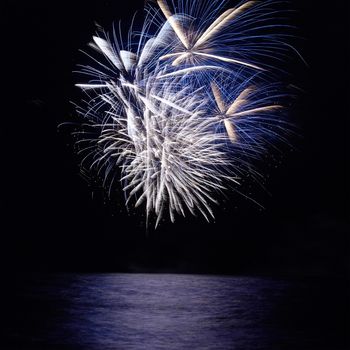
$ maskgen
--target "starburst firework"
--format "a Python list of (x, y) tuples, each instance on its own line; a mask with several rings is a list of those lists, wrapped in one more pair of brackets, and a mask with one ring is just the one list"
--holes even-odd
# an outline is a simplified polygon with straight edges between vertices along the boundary
[[(185, 216), (187, 211), (193, 214), (200, 213), (208, 220), (213, 217), (212, 204), (217, 202), (216, 193), (225, 190), (228, 182), (238, 185), (245, 172), (253, 170), (249, 161), (264, 152), (265, 146), (278, 137), (282, 139), (283, 122), (280, 116), (282, 106), (280, 101), (287, 95), (281, 93), (279, 84), (273, 81), (271, 61), (281, 59), (286, 50), (282, 34), (271, 34), (271, 2), (247, 1), (225, 11), (223, 1), (175, 1), (170, 5), (164, 0), (157, 0), (158, 7), (148, 7), (141, 32), (130, 30), (126, 49), (114, 30), (112, 39), (105, 33), (93, 37), (92, 48), (104, 56), (104, 60), (92, 58), (97, 66), (82, 66), (81, 73), (90, 76), (89, 82), (76, 85), (84, 90), (88, 97), (86, 105), (77, 109), (95, 131), (88, 138), (86, 132), (80, 141), (89, 145), (83, 148), (90, 168), (96, 166), (105, 179), (104, 184), (109, 187), (118, 178), (126, 195), (126, 203), (145, 207), (147, 218), (153, 213), (157, 224), (166, 213), (174, 222), (176, 213)], [(263, 60), (264, 56), (269, 57), (268, 64)]]

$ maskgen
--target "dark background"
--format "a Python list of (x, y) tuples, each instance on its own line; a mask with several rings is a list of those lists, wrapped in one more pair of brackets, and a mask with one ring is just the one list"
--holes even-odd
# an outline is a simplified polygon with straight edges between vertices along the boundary
[[(4, 28), (1, 35), (3, 64), (1, 72), (2, 84), (6, 93), (1, 95), (2, 175), (1, 197), (3, 202), (0, 243), (2, 268), (10, 278), (6, 284), (7, 295), (4, 316), (18, 334), (35, 334), (35, 327), (45, 333), (45, 323), (50, 321), (50, 312), (60, 307), (43, 302), (38, 295), (35, 302), (23, 292), (31, 283), (31, 273), (43, 272), (55, 277), (55, 272), (158, 272), (203, 273), (274, 276), (305, 281), (307, 287), (291, 292), (291, 297), (279, 306), (281, 314), (277, 319), (316, 337), (325, 349), (346, 349), (345, 338), (349, 323), (349, 295), (346, 288), (349, 275), (349, 243), (347, 165), (349, 154), (347, 150), (349, 107), (349, 87), (348, 78), (349, 10), (346, 0), (334, 0), (330, 2), (295, 0), (286, 5), (298, 11), (293, 18), (303, 39), (294, 43), (308, 63), (308, 68), (297, 60), (289, 63), (291, 82), (304, 90), (291, 110), (291, 120), (298, 125), (301, 136), (290, 139), (295, 150), (283, 149), (283, 156), (273, 155), (278, 159), (269, 161), (260, 169), (268, 175), (266, 186), (271, 195), (247, 188), (264, 206), (264, 211), (237, 194), (231, 194), (221, 207), (216, 209), (216, 222), (209, 224), (198, 218), (178, 219), (175, 224), (163, 223), (158, 230), (145, 230), (144, 217), (126, 212), (122, 202), (106, 200), (101, 190), (88, 184), (79, 172), (78, 159), (73, 151), (73, 140), (68, 129), (58, 129), (59, 123), (77, 120), (70, 101), (78, 101), (82, 93), (72, 85), (80, 78), (72, 73), (84, 57), (77, 51), (85, 48), (96, 28), (95, 22), (108, 29), (112, 22), (120, 18), (127, 21), (135, 11), (142, 8), (143, 1), (127, 0), (122, 7), (119, 1), (66, 1), (4, 1), (0, 6)], [(35, 286), (40, 286), (48, 278), (34, 277)]]
[(299, 276), (336, 276), (343, 279), (349, 269), (347, 210), (346, 137), (348, 112), (348, 27), (349, 18), (346, 1), (336, 0), (327, 5), (316, 1), (291, 1), (288, 6), (299, 11), (295, 17), (300, 35), (305, 38), (297, 42), (297, 47), (308, 63), (309, 67), (296, 60), (289, 68), (292, 73), (292, 82), (304, 89), (291, 112), (291, 119), (298, 125), (301, 136), (291, 140), (295, 150), (285, 150), (283, 157), (266, 165), (264, 171), (269, 175), (266, 186), (271, 194), (259, 194), (258, 199), (264, 206), (264, 211), (235, 193), (220, 208), (216, 208), (216, 222), (209, 224), (198, 218), (179, 219), (175, 224), (163, 223), (158, 230), (149, 229), (146, 234), (144, 218), (125, 211), (122, 204), (108, 201), (101, 190), (92, 188), (79, 174), (78, 160), (73, 151), (73, 141), (67, 129), (57, 129), (61, 122), (76, 121), (71, 101), (79, 101), (80, 91), (72, 86), (80, 78), (72, 73), (83, 57), (77, 50), (85, 49), (96, 29), (95, 22), (109, 29), (112, 23), (120, 18), (127, 22), (135, 11), (142, 9), (143, 1), (128, 1), (121, 5), (119, 1), (7, 1), (3, 10), (5, 29), (2, 34), (4, 64), (2, 68), (3, 85), (9, 93), (2, 96), (2, 136), (4, 142), (2, 157), (2, 189), (5, 207), (1, 243), (3, 266), (10, 271), (150, 271), (255, 274)]

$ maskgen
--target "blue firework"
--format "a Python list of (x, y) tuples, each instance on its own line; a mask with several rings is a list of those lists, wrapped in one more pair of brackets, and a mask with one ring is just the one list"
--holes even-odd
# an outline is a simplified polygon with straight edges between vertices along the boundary
[(110, 35), (104, 32), (94, 37), (90, 46), (97, 54), (89, 54), (94, 64), (81, 67), (81, 73), (89, 77), (87, 82), (77, 84), (87, 95), (87, 103), (78, 108), (94, 131), (89, 138), (84, 134), (81, 143), (87, 142), (85, 159), (90, 168), (97, 167), (100, 174), (104, 175), (106, 187), (118, 180), (126, 195), (126, 205), (144, 206), (147, 216), (155, 215), (157, 225), (163, 216), (168, 215), (173, 222), (178, 214), (183, 215), (200, 213), (208, 220), (214, 216), (212, 205), (218, 202), (217, 192), (226, 191), (227, 181), (239, 187), (240, 180), (249, 172), (256, 173), (252, 166), (255, 159), (265, 152), (267, 147), (277, 140), (285, 141), (284, 101), (287, 96), (276, 79), (277, 74), (273, 63), (282, 60), (291, 49), (286, 40), (287, 36), (275, 22), (277, 14), (274, 8), (275, 1), (245, 1), (232, 8), (226, 8), (226, 1), (157, 0), (155, 5), (147, 5), (145, 18), (141, 31), (134, 31), (132, 24), (128, 34), (128, 40), (124, 43), (116, 30)]

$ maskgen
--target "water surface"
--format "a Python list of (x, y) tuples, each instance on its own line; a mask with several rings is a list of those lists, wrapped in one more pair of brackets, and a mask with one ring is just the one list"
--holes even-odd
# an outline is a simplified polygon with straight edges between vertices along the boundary
[[(7, 307), (11, 314), (6, 328), (8, 349), (88, 349), (97, 350), (120, 349), (235, 349), (239, 350), (276, 349), (326, 349), (333, 350), (342, 349), (338, 326), (340, 322), (328, 321), (329, 310), (312, 310), (322, 304), (317, 296), (318, 285), (311, 286), (306, 283), (267, 278), (193, 275), (159, 274), (65, 274), (60, 275), (38, 275), (23, 279), (18, 285)], [(318, 318), (323, 315), (328, 318), (323, 321)]]

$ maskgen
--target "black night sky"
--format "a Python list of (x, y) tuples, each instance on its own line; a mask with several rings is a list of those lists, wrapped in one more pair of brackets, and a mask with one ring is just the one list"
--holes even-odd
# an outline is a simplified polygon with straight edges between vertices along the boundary
[(128, 214), (121, 204), (105, 200), (103, 192), (96, 187), (92, 199), (92, 189), (79, 173), (78, 160), (73, 151), (73, 142), (69, 128), (57, 129), (61, 122), (76, 121), (71, 101), (79, 101), (81, 94), (73, 85), (80, 77), (72, 73), (84, 57), (78, 50), (85, 48), (96, 28), (95, 23), (110, 29), (112, 22), (120, 18), (126, 22), (136, 10), (142, 9), (143, 1), (128, 1), (128, 6), (122, 6), (112, 1), (30, 1), (11, 1), (5, 11), (6, 34), (4, 56), (9, 62), (3, 67), (4, 81), (9, 97), (3, 100), (3, 133), (5, 140), (3, 171), (6, 179), (3, 183), (6, 228), (2, 235), (6, 264), (14, 269), (49, 271), (107, 271), (160, 270), (190, 272), (319, 274), (334, 275), (342, 274), (346, 265), (344, 250), (348, 242), (346, 230), (346, 122), (348, 109), (345, 103), (349, 89), (345, 79), (348, 68), (347, 59), (346, 1), (333, 1), (330, 10), (311, 1), (292, 1), (289, 6), (298, 11), (295, 18), (302, 40), (295, 43), (309, 65), (309, 69), (296, 59), (288, 68), (292, 73), (292, 83), (304, 88), (291, 112), (291, 119), (298, 125), (301, 136), (291, 140), (295, 151), (284, 150), (283, 158), (261, 169), (270, 176), (265, 184), (270, 193), (252, 192), (264, 206), (264, 211), (235, 193), (221, 207), (216, 209), (216, 222), (209, 224), (198, 218), (179, 219), (174, 225), (165, 223), (156, 231), (151, 229), (146, 236), (144, 222), (138, 215)]
[[(165, 222), (156, 230), (151, 228), (146, 232), (144, 218), (137, 213), (127, 213), (118, 193), (113, 201), (108, 200), (98, 185), (91, 186), (80, 173), (69, 128), (57, 128), (60, 123), (77, 121), (72, 101), (78, 102), (82, 94), (74, 85), (80, 78), (73, 72), (84, 57), (78, 50), (85, 49), (96, 29), (96, 23), (107, 29), (118, 19), (127, 22), (136, 10), (141, 10), (144, 2), (140, 0), (116, 1), (105, 0), (49, 1), (8, 1), (1, 4), (4, 27), (2, 34), (2, 85), (7, 92), (2, 97), (2, 197), (4, 206), (1, 235), (1, 250), (2, 266), (13, 288), (23, 285), (19, 280), (34, 273), (136, 272), (268, 276), (296, 279), (317, 280), (317, 286), (303, 292), (300, 310), (314, 332), (326, 333), (330, 324), (338, 342), (327, 349), (342, 349), (345, 321), (349, 299), (346, 290), (349, 273), (349, 225), (347, 221), (349, 212), (347, 173), (348, 151), (349, 85), (347, 75), (349, 71), (349, 8), (346, 0), (336, 0), (328, 2), (293, 0), (285, 5), (298, 11), (293, 19), (301, 39), (295, 39), (295, 44), (308, 64), (307, 68), (299, 59), (289, 63), (291, 82), (303, 89), (290, 113), (291, 120), (298, 126), (300, 136), (290, 139), (295, 148), (285, 147), (282, 155), (259, 168), (268, 175), (265, 185), (269, 193), (252, 188), (252, 193), (266, 209), (262, 210), (238, 194), (230, 194), (220, 207), (215, 208), (216, 220), (209, 224), (199, 217), (178, 218), (175, 224)], [(26, 302), (17, 308), (15, 298), (9, 312), (16, 310), (13, 319), (21, 319), (21, 307), (31, 310)]]

